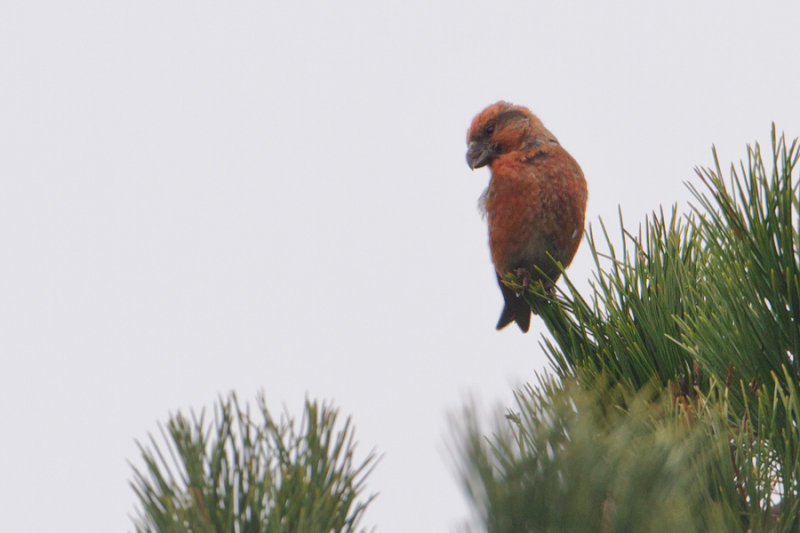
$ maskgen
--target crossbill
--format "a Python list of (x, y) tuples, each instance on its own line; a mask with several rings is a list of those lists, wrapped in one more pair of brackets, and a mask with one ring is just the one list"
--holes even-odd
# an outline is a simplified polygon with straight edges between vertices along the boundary
[[(479, 203), (488, 218), (489, 246), (499, 285), (504, 298), (504, 308), (496, 327), (499, 331), (514, 320), (524, 333), (530, 327), (531, 309), (522, 296), (531, 282), (541, 282), (545, 290), (551, 291), (556, 280), (573, 259), (583, 235), (587, 188), (581, 168), (554, 136), (529, 109), (501, 101), (486, 108), (474, 118), (468, 133), (467, 162), (471, 169), (488, 166), (491, 172), (491, 180)], [(522, 292), (517, 292), (504, 284), (503, 279), (509, 273), (517, 274), (522, 284)]]

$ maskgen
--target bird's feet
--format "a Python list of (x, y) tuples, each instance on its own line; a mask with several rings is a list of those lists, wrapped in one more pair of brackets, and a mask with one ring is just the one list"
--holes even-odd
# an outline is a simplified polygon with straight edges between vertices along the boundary
[(532, 276), (531, 270), (524, 267), (520, 267), (515, 270), (515, 273), (519, 279), (521, 284), (521, 288), (516, 292), (516, 296), (519, 297), (526, 292), (530, 284)]

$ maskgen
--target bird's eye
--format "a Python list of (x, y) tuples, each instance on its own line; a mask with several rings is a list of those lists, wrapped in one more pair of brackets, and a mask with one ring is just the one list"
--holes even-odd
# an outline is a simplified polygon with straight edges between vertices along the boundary
[(488, 136), (489, 135), (493, 134), (494, 130), (495, 132), (495, 127), (494, 125), (490, 125), (485, 128), (485, 131)]

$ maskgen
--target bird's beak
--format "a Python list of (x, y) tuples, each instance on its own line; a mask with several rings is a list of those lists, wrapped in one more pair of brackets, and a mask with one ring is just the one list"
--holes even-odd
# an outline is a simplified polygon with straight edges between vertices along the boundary
[(468, 165), (472, 170), (486, 165), (490, 161), (492, 153), (488, 145), (476, 142), (469, 142), (466, 158)]

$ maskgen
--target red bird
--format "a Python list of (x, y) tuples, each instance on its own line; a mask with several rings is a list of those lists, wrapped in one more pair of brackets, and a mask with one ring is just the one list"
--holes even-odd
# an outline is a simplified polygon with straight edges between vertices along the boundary
[[(531, 111), (524, 107), (501, 101), (486, 108), (474, 118), (468, 133), (467, 164), (473, 169), (489, 165), (492, 178), (480, 201), (488, 219), (490, 251), (505, 305), (497, 325), (498, 331), (513, 321), (526, 333), (530, 327), (531, 309), (522, 296), (531, 281), (540, 281), (536, 266), (551, 279), (541, 279), (545, 289), (549, 291), (561, 272), (571, 262), (582, 238), (587, 197), (587, 187), (582, 171), (577, 163)], [(502, 278), (513, 271), (522, 281), (523, 289), (519, 294), (503, 283)]]

